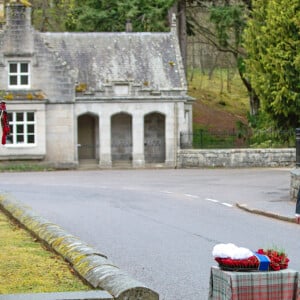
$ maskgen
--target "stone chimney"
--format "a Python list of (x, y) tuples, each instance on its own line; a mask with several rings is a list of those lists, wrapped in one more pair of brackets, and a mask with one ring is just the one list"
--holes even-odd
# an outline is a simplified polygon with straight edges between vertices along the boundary
[(0, 0), (0, 29), (2, 28), (4, 23), (5, 23), (5, 2), (4, 0)]
[(33, 29), (31, 25), (31, 6), (29, 2), (21, 1), (11, 1), (11, 3), (6, 6), (6, 24), (4, 28), (6, 32), (6, 38), (8, 38), (7, 48), (5, 52), (21, 55), (28, 54), (33, 52)]
[(177, 29), (178, 31), (177, 26), (177, 21), (176, 14), (174, 13), (172, 13), (171, 18), (171, 32), (175, 33), (176, 35), (178, 34)]

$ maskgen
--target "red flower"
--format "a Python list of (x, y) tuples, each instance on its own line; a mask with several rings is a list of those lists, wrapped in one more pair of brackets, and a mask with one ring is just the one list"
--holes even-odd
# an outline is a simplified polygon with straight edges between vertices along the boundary
[(260, 254), (264, 255), (265, 254), (263, 249), (259, 249), (258, 248), (257, 253)]
[(276, 250), (272, 249), (266, 249), (268, 250), (264, 250), (264, 254), (268, 256), (270, 260), (270, 268), (271, 270), (275, 270), (286, 269), (288, 266), (289, 259), (288, 258), (284, 252), (280, 252)]

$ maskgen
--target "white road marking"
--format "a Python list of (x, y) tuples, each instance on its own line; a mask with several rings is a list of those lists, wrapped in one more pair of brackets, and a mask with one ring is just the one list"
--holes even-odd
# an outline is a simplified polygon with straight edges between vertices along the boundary
[(219, 203), (225, 206), (229, 207), (233, 207), (233, 205), (229, 203), (224, 202), (220, 202), (219, 200), (207, 198), (204, 200), (210, 201), (215, 203)]
[[(218, 200), (209, 198), (205, 198), (206, 201), (209, 201), (214, 203), (218, 203), (227, 207), (228, 207), (232, 208), (233, 206), (232, 204), (224, 202), (222, 202)], [(183, 194), (184, 196), (196, 199), (199, 199), (199, 196), (191, 194)], [(175, 192), (167, 191), (159, 191), (166, 194), (172, 194)]]
[(221, 203), (221, 204), (226, 206), (229, 207), (233, 207), (233, 205), (225, 202)]
[(220, 202), (219, 201), (214, 199), (207, 198), (204, 200), (210, 201), (216, 203)]
[(185, 196), (193, 198), (200, 198), (196, 195), (188, 194), (184, 194)]

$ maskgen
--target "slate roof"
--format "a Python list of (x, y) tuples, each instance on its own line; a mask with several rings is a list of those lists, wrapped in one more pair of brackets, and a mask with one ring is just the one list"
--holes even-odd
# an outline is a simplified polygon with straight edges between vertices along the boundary
[(94, 89), (101, 89), (105, 84), (128, 81), (155, 90), (170, 90), (175, 89), (186, 90), (186, 83), (180, 53), (179, 47), (176, 35), (172, 31), (165, 33), (136, 33), (132, 32), (108, 33), (109, 32), (101, 33), (37, 33), (42, 39), (48, 49), (57, 53), (75, 73), (76, 82), (87, 83)]
[[(31, 88), (35, 90), (41, 90), (50, 102), (72, 102), (76, 100), (89, 99), (94, 100), (118, 98), (153, 98), (188, 99), (186, 80), (177, 35), (176, 20), (172, 20), (171, 31), (159, 33), (139, 32), (66, 32), (59, 33), (55, 32), (39, 32), (33, 29), (31, 22), (31, 9), (19, 3), (7, 7), (7, 22), (0, 34), (0, 68), (3, 55), (7, 57), (28, 58), (32, 64), (31, 73)], [(80, 92), (75, 86), (86, 86), (85, 90)]]

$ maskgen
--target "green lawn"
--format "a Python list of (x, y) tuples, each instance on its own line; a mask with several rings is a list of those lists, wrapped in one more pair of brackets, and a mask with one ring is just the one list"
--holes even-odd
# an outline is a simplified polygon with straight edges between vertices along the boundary
[(13, 222), (0, 210), (0, 294), (29, 293), (54, 292), (77, 291), (91, 290), (91, 288), (83, 283), (74, 273), (68, 264), (60, 257), (45, 248), (37, 241), (25, 230)]

